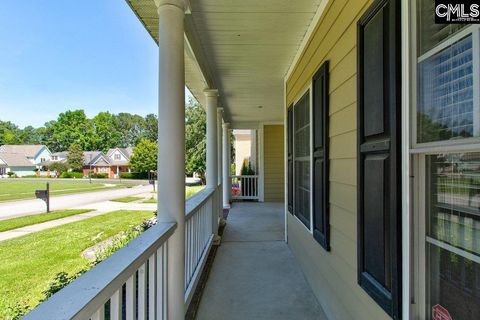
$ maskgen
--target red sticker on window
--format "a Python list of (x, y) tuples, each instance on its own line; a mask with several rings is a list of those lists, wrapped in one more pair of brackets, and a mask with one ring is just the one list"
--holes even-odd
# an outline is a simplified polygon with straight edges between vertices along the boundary
[(447, 309), (446, 309), (442, 306), (438, 304), (436, 304), (432, 309), (432, 320), (453, 320)]

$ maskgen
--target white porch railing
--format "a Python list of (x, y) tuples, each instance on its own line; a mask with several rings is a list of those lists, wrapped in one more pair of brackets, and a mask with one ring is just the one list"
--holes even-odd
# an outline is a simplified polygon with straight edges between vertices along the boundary
[[(132, 319), (144, 320), (148, 319), (167, 320), (167, 308), (166, 285), (168, 277), (167, 263), (168, 241), (176, 227), (176, 223), (158, 223), (129, 243), (124, 247), (57, 293), (26, 315), (23, 319), (32, 320), (88, 319), (95, 320), (104, 320), (107, 307), (111, 320)], [(211, 246), (213, 237), (212, 223), (214, 218), (218, 218), (218, 213), (221, 207), (219, 194), (222, 190), (213, 188), (201, 191), (186, 202), (185, 253), (185, 311), (193, 295)]]
[(232, 180), (232, 199), (238, 199), (240, 200), (242, 199), (259, 200), (258, 175), (234, 175), (236, 176), (231, 176)]

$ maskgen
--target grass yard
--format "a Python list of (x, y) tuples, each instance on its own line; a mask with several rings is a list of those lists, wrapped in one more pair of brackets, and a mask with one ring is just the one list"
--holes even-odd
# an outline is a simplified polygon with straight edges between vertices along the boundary
[(58, 219), (87, 212), (92, 211), (91, 209), (76, 209), (74, 210), (63, 210), (53, 211), (49, 213), (45, 213), (32, 215), (9, 219), (4, 220), (0, 220), (0, 232), (2, 232), (14, 229), (36, 224)]
[(32, 307), (36, 305), (44, 296), (43, 292), (58, 273), (65, 272), (72, 275), (88, 267), (91, 264), (80, 255), (85, 249), (131, 227), (138, 225), (145, 220), (153, 216), (153, 212), (145, 211), (117, 211), (87, 219), (5, 241), (0, 242), (0, 319), (9, 319), (13, 308), (18, 305)]
[[(0, 179), (0, 201), (27, 199), (35, 198), (35, 189), (46, 189), (46, 181), (23, 181), (16, 179)], [(97, 182), (93, 183), (89, 183), (86, 181), (49, 181), (50, 185), (50, 195), (58, 195), (78, 193), (82, 192), (97, 191), (125, 187), (121, 184), (109, 185)]]
[[(204, 186), (187, 186), (186, 189), (186, 199), (190, 198), (198, 192), (204, 189), (206, 187)], [(152, 196), (152, 197), (146, 200), (142, 201), (142, 203), (157, 203), (157, 201), (156, 197)]]
[(128, 196), (124, 197), (111, 200), (112, 201), (116, 202), (127, 203), (135, 201), (144, 199), (144, 197), (131, 196)]

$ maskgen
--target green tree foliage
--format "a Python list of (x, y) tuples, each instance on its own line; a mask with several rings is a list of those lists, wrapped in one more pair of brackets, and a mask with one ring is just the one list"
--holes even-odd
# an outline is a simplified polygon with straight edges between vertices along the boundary
[(19, 139), (18, 135), (20, 130), (17, 126), (9, 121), (3, 122), (5, 121), (0, 121), (0, 145), (5, 144), (14, 144), (19, 143)]
[(144, 137), (145, 133), (145, 119), (138, 115), (127, 113), (120, 113), (114, 117), (116, 122), (115, 126), (120, 138), (117, 146), (124, 148), (137, 145), (142, 138)]
[(72, 143), (68, 150), (67, 161), (67, 162), (70, 169), (80, 172), (82, 170), (83, 166), (83, 151), (81, 145), (77, 143)]
[(106, 152), (111, 148), (117, 147), (119, 143), (120, 139), (120, 134), (116, 126), (117, 122), (114, 115), (108, 112), (100, 112), (92, 119), (94, 127), (95, 134), (92, 136), (90, 150), (100, 150)]
[(206, 114), (204, 110), (197, 102), (191, 100), (187, 103), (185, 111), (186, 126), (185, 130), (186, 146), (185, 170), (187, 175), (191, 175), (195, 172), (203, 176), (206, 170)]
[(51, 171), (55, 171), (57, 177), (61, 175), (62, 173), (67, 171), (68, 169), (68, 165), (64, 162), (54, 162), (48, 166), (48, 169)]
[(132, 157), (130, 159), (129, 165), (133, 172), (146, 172), (157, 169), (157, 143), (147, 139), (143, 138), (134, 148)]
[(145, 125), (144, 138), (145, 138), (152, 141), (158, 141), (157, 137), (158, 135), (158, 120), (156, 115), (152, 114), (148, 114), (145, 118)]
[(48, 123), (47, 130), (51, 130), (52, 134), (50, 138), (46, 142), (52, 152), (66, 150), (73, 144), (79, 144), (82, 150), (92, 150), (94, 137), (94, 126), (92, 121), (86, 117), (84, 110), (75, 110), (73, 111), (67, 111), (63, 113), (60, 113), (56, 121)]

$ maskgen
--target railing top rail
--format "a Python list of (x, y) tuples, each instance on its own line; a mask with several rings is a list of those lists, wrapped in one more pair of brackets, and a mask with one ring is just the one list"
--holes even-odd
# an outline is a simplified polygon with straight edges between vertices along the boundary
[(232, 175), (231, 178), (258, 178), (258, 175)]
[(43, 320), (47, 314), (49, 320), (72, 319), (87, 319), (105, 303), (149, 257), (153, 255), (160, 246), (164, 244), (173, 233), (176, 227), (176, 223), (158, 223), (134, 239), (121, 249), (57, 293), (26, 315), (23, 319), (30, 320)]
[(200, 207), (211, 197), (212, 197), (216, 189), (217, 188), (205, 188), (197, 193), (186, 201), (185, 206), (186, 215), (185, 219), (186, 221), (190, 219), (194, 214), (197, 210)]

